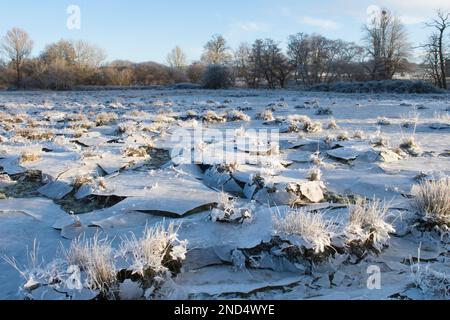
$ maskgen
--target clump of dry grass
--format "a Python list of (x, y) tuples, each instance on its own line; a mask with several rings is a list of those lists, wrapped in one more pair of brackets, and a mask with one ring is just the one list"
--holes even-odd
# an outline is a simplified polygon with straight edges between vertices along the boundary
[(146, 227), (142, 237), (138, 238), (132, 233), (130, 237), (126, 237), (122, 238), (122, 242), (119, 250), (122, 256), (131, 261), (131, 269), (134, 274), (138, 274), (143, 278), (149, 280), (153, 280), (155, 276), (163, 276), (171, 270), (170, 264), (174, 262), (179, 262), (185, 259), (187, 241), (181, 241), (178, 239), (177, 230), (172, 222), (166, 229), (162, 224), (152, 228)]
[(276, 235), (282, 236), (294, 236), (299, 237), (306, 247), (314, 250), (314, 253), (319, 254), (324, 252), (327, 248), (331, 246), (331, 239), (334, 234), (333, 224), (329, 221), (325, 220), (322, 213), (307, 212), (300, 209), (293, 209), (288, 212), (282, 217), (278, 214), (273, 215), (274, 230)]
[(289, 115), (285, 121), (285, 125), (287, 128), (286, 132), (297, 132), (302, 131), (306, 133), (314, 133), (321, 132), (322, 130), (322, 123), (320, 122), (315, 122), (311, 120), (308, 116), (302, 115)]
[(32, 249), (30, 251), (27, 246), (27, 262), (25, 265), (21, 265), (14, 257), (3, 256), (2, 258), (11, 266), (18, 271), (22, 278), (24, 278), (26, 282), (23, 287), (27, 292), (31, 292), (31, 291), (40, 287), (44, 283), (48, 282), (49, 277), (48, 272), (45, 267), (44, 260), (40, 257), (39, 252), (39, 245), (36, 240), (34, 240)]
[(65, 116), (65, 120), (71, 122), (80, 122), (87, 121), (87, 118), (85, 114), (81, 113), (71, 113), (73, 114), (68, 114)]
[(84, 185), (91, 184), (93, 184), (95, 180), (94, 179), (92, 176), (86, 175), (81, 175), (74, 178), (73, 186), (75, 189), (79, 189), (80, 188)]
[(322, 176), (322, 172), (320, 168), (314, 168), (310, 170), (308, 179), (311, 181), (321, 181)]
[(329, 145), (330, 145), (337, 140), (336, 136), (331, 134), (329, 134), (324, 138), (324, 142)]
[(90, 289), (99, 291), (104, 294), (113, 286), (117, 279), (117, 272), (114, 259), (112, 244), (107, 238), (101, 239), (100, 240), (98, 232), (94, 237), (88, 240), (81, 238), (75, 239), (71, 244), (69, 248), (65, 253), (66, 259), (69, 265), (76, 265), (82, 270), (86, 272), (87, 278), (87, 284)]
[(322, 157), (320, 157), (320, 153), (315, 153), (311, 155), (310, 158), (313, 164), (318, 167), (324, 166), (325, 163), (324, 162)]
[(128, 112), (127, 111), (126, 115), (129, 116), (137, 118), (146, 118), (150, 116), (151, 115), (147, 112), (140, 110), (132, 110)]
[[(39, 256), (39, 247), (35, 241), (32, 251), (27, 253), (28, 263), (24, 266), (20, 265), (15, 258), (3, 257), (5, 261), (15, 268), (27, 282), (23, 287), (27, 292), (27, 296), (33, 299), (33, 291), (43, 286), (58, 292), (62, 290), (70, 289), (66, 298), (70, 298), (70, 290), (86, 288), (93, 291), (101, 299), (115, 299), (121, 295), (121, 283), (127, 279), (136, 279), (135, 274), (139, 275), (139, 286), (142, 286), (142, 293), (148, 288), (150, 292), (147, 297), (158, 294), (161, 298), (166, 292), (161, 287), (165, 282), (170, 281), (173, 274), (179, 272), (181, 268), (181, 263), (185, 258), (187, 241), (180, 241), (173, 224), (166, 228), (161, 225), (152, 228), (146, 227), (142, 238), (137, 238), (133, 233), (131, 238), (122, 238), (118, 251), (112, 245), (112, 241), (105, 237), (101, 238), (99, 233), (88, 239), (83, 235), (73, 240), (67, 250), (62, 246), (61, 257), (47, 264)], [(131, 262), (132, 266), (128, 264), (122, 270), (117, 268), (116, 259), (120, 259), (121, 263)], [(73, 272), (78, 272), (78, 278), (72, 278)]]
[(375, 147), (389, 147), (389, 139), (387, 137), (379, 136), (375, 136), (371, 141), (372, 145)]
[(418, 147), (415, 141), (414, 137), (411, 137), (403, 139), (400, 145), (400, 148), (405, 149), (413, 149)]
[(422, 294), (431, 295), (434, 297), (446, 300), (450, 299), (450, 277), (448, 273), (444, 271), (438, 271), (431, 269), (429, 265), (423, 266), (420, 260), (420, 252), (421, 248), (419, 246), (418, 253), (418, 259), (417, 263), (411, 263), (411, 269), (414, 285), (424, 293)]
[(336, 120), (332, 119), (328, 124), (327, 128), (331, 130), (335, 129), (339, 129), (339, 125), (337, 124)]
[(410, 136), (412, 137), (405, 138), (402, 140), (399, 146), (400, 149), (413, 156), (418, 156), (419, 154), (420, 148), (415, 139), (414, 136)]
[(91, 121), (87, 120), (84, 120), (80, 121), (71, 121), (68, 126), (69, 129), (77, 130), (79, 129), (83, 129), (88, 130), (94, 127), (96, 125)]
[(100, 126), (107, 125), (118, 120), (118, 116), (116, 113), (112, 112), (104, 112), (97, 114), (97, 116), (95, 118), (95, 122), (97, 126)]
[(332, 108), (326, 107), (327, 108), (323, 107), (319, 107), (316, 112), (316, 115), (332, 115), (333, 113), (334, 112), (330, 109)]
[(218, 115), (215, 111), (209, 110), (208, 110), (202, 115), (202, 119), (204, 122), (211, 123), (222, 123), (227, 121), (226, 116), (222, 115)]
[(148, 153), (149, 147), (145, 146), (128, 146), (124, 149), (123, 154), (124, 156), (129, 157), (139, 157), (143, 158), (144, 157), (148, 157)]
[(249, 116), (243, 112), (238, 110), (232, 110), (227, 113), (227, 120), (230, 121), (243, 121), (247, 122), (251, 121), (251, 117)]
[(223, 192), (219, 195), (218, 206), (212, 210), (211, 215), (211, 219), (215, 222), (219, 222), (239, 224), (253, 220), (253, 214), (254, 208), (253, 204), (247, 205), (242, 207), (238, 207), (235, 201)]
[(107, 185), (106, 181), (103, 177), (99, 177), (96, 181), (97, 183), (97, 187), (101, 190), (107, 190)]
[(274, 121), (275, 119), (274, 114), (273, 116), (273, 111), (269, 109), (266, 110), (262, 112), (257, 115), (256, 119), (266, 121)]
[(349, 220), (345, 230), (349, 246), (355, 248), (371, 249), (380, 252), (387, 243), (390, 237), (389, 234), (395, 232), (395, 230), (391, 224), (386, 221), (389, 209), (388, 205), (384, 204), (379, 200), (368, 201), (362, 198), (357, 198), (354, 205), (349, 205)]
[(379, 117), (377, 123), (379, 125), (386, 126), (391, 125), (391, 121), (385, 117)]
[(22, 152), (19, 161), (20, 163), (24, 163), (37, 161), (41, 159), (41, 157), (42, 151), (40, 147), (29, 147), (27, 150)]
[(344, 131), (344, 132), (339, 133), (336, 138), (339, 141), (348, 141), (350, 140), (348, 132)]
[(412, 194), (414, 197), (413, 206), (418, 213), (422, 215), (422, 218), (426, 221), (439, 226), (443, 225), (450, 226), (450, 177), (445, 177), (438, 180), (425, 181), (412, 187)]
[(25, 128), (21, 129), (16, 130), (16, 136), (19, 136), (29, 140), (51, 140), (54, 136), (53, 132), (29, 128)]
[(354, 139), (358, 139), (360, 140), (364, 139), (364, 132), (362, 130), (358, 130), (353, 133), (353, 137)]
[(303, 131), (307, 133), (317, 133), (322, 131), (322, 123), (318, 122), (314, 122), (310, 121), (312, 122), (305, 122), (303, 125)]
[(175, 119), (173, 117), (163, 114), (157, 114), (153, 119), (154, 123), (161, 124), (167, 124), (175, 122)]

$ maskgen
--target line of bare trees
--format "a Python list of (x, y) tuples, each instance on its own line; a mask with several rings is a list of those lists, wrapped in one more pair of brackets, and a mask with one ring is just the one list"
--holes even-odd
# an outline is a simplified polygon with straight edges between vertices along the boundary
[[(141, 86), (170, 84), (183, 82), (204, 83), (210, 78), (214, 88), (236, 84), (257, 88), (262, 86), (270, 88), (285, 87), (290, 81), (299, 85), (310, 85), (340, 81), (390, 80), (397, 74), (408, 71), (411, 48), (405, 28), (400, 19), (386, 8), (375, 14), (363, 29), (364, 35), (362, 45), (341, 40), (332, 40), (317, 34), (300, 33), (289, 36), (285, 53), (278, 42), (271, 39), (256, 39), (253, 44), (241, 43), (235, 51), (229, 47), (225, 38), (220, 35), (213, 36), (205, 45), (201, 60), (189, 64), (186, 55), (178, 45), (168, 54), (166, 65), (153, 62), (137, 63), (121, 60), (105, 63), (106, 55), (102, 49), (85, 41), (71, 41), (63, 40), (47, 45), (37, 57), (31, 57), (33, 42), (25, 31), (15, 27), (8, 32), (2, 40), (0, 48), (6, 61), (0, 59), (0, 85), (52, 89), (68, 89), (83, 85)], [(446, 40), (450, 40), (446, 33), (450, 26), (450, 14), (439, 10), (436, 14), (436, 18), (426, 25), (433, 30), (428, 42), (421, 47), (426, 50), (423, 65), (424, 73), (423, 77), (429, 79), (438, 87), (447, 89), (447, 63), (449, 59), (448, 45)]]
[(447, 81), (448, 67), (447, 62), (449, 62), (450, 55), (449, 50), (449, 43), (446, 41), (448, 37), (446, 33), (450, 27), (450, 13), (445, 13), (441, 10), (438, 10), (434, 19), (426, 25), (432, 30), (427, 43), (423, 46), (425, 49), (425, 56), (424, 63), (426, 67), (426, 74), (438, 88), (448, 89)]

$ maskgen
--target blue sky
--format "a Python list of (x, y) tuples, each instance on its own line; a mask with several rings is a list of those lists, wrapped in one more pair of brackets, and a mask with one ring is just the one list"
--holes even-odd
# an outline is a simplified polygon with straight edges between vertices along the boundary
[[(357, 42), (362, 38), (361, 28), (367, 17), (367, 8), (372, 5), (388, 7), (399, 15), (407, 26), (411, 42), (416, 45), (425, 40), (427, 32), (423, 22), (433, 16), (433, 9), (442, 8), (450, 10), (450, 0), (230, 0), (226, 1), (206, 0), (69, 0), (17, 0), (0, 2), (0, 33), (2, 37), (10, 27), (16, 26), (27, 30), (35, 42), (35, 56), (47, 44), (63, 38), (68, 39), (85, 39), (106, 49), (108, 60), (127, 59), (134, 61), (155, 61), (164, 63), (167, 53), (176, 45), (181, 46), (186, 52), (190, 61), (199, 59), (204, 43), (214, 34), (219, 33), (224, 35), (233, 48), (243, 41), (251, 42), (255, 39), (270, 37), (284, 44), (288, 35), (299, 32), (320, 33), (331, 38), (340, 38)], [(66, 25), (69, 16), (66, 11), (69, 5), (78, 5), (81, 10), (81, 30), (69, 30)]]

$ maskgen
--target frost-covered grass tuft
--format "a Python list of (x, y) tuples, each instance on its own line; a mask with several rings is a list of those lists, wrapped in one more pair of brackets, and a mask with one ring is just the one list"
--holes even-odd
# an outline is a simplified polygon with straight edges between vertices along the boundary
[(416, 142), (414, 137), (408, 137), (403, 139), (400, 144), (400, 148), (404, 149), (409, 150), (417, 149), (418, 148), (418, 144)]
[(327, 128), (331, 130), (335, 129), (339, 129), (339, 125), (337, 124), (336, 120), (332, 119), (328, 124)]
[(308, 179), (311, 181), (321, 181), (322, 176), (322, 172), (320, 168), (314, 168), (310, 170)]
[(127, 146), (123, 151), (123, 155), (126, 157), (139, 157), (143, 158), (148, 156), (148, 151), (149, 147), (139, 146)]
[(384, 117), (379, 117), (377, 123), (379, 125), (383, 126), (387, 126), (391, 125), (391, 121), (388, 118)]
[(92, 176), (86, 175), (78, 175), (80, 176), (76, 176), (73, 183), (73, 187), (76, 189), (78, 189), (84, 185), (91, 184), (95, 183), (94, 182), (94, 178)]
[(41, 147), (37, 146), (38, 147), (28, 147), (26, 151), (22, 152), (20, 158), (20, 163), (24, 163), (37, 161), (41, 159), (42, 150)]
[(321, 107), (317, 109), (316, 114), (317, 115), (332, 115), (333, 113), (333, 111), (329, 108), (327, 108)]
[(116, 113), (112, 112), (106, 113), (108, 112), (103, 112), (96, 115), (95, 122), (97, 126), (100, 126), (107, 125), (118, 120), (118, 116)]
[(339, 133), (336, 138), (339, 141), (348, 141), (350, 140), (348, 132), (344, 131), (340, 133)]
[(202, 120), (205, 122), (210, 123), (222, 123), (227, 121), (227, 120), (226, 116), (222, 115), (218, 115), (215, 111), (211, 110), (207, 110), (202, 116)]
[(312, 122), (305, 122), (303, 125), (303, 131), (307, 133), (317, 133), (322, 131), (322, 123), (318, 122), (314, 122), (310, 121)]
[(32, 249), (30, 251), (27, 247), (27, 262), (25, 265), (21, 265), (14, 257), (3, 256), (3, 259), (10, 265), (19, 272), (22, 278), (24, 278), (26, 282), (23, 287), (25, 290), (30, 291), (35, 289), (39, 287), (44, 283), (48, 281), (48, 273), (45, 267), (44, 261), (39, 255), (39, 245), (36, 240), (34, 240)]
[(369, 201), (362, 198), (357, 198), (355, 204), (349, 206), (349, 220), (345, 230), (346, 235), (350, 246), (366, 247), (369, 249), (374, 249), (379, 253), (387, 243), (390, 237), (390, 233), (396, 232), (391, 224), (386, 221), (388, 214), (389, 208), (387, 204), (383, 204), (380, 200)]
[[(26, 281), (23, 288), (32, 299), (34, 289), (44, 286), (59, 293), (69, 291), (66, 298), (70, 298), (70, 293), (75, 287), (77, 290), (86, 289), (90, 290), (101, 299), (114, 299), (121, 294), (122, 282), (133, 278), (144, 290), (150, 290), (149, 299), (152, 294), (164, 295), (164, 290), (159, 287), (170, 281), (173, 274), (179, 271), (186, 254), (187, 241), (180, 241), (173, 224), (166, 229), (162, 225), (151, 228), (147, 226), (142, 237), (138, 239), (134, 234), (129, 238), (123, 238), (118, 251), (113, 247), (112, 242), (107, 237), (101, 238), (98, 232), (93, 238), (87, 238), (83, 235), (73, 240), (67, 250), (62, 246), (61, 258), (55, 259), (47, 264), (39, 257), (39, 248), (35, 240), (33, 248), (27, 255), (28, 263), (24, 266), (20, 265), (15, 258), (3, 257), (5, 261), (17, 270)], [(117, 267), (118, 260), (123, 269)], [(128, 276), (138, 274), (139, 278)], [(79, 276), (73, 279), (72, 275)], [(128, 262), (132, 264), (124, 264)]]
[(334, 233), (334, 229), (333, 224), (329, 221), (325, 220), (322, 213), (307, 212), (300, 209), (292, 209), (283, 216), (276, 214), (273, 215), (274, 229), (276, 235), (283, 236), (297, 236), (304, 242), (313, 249), (316, 254), (323, 253), (326, 249), (326, 248), (331, 246), (331, 239)]
[(20, 129), (16, 131), (16, 136), (18, 136), (32, 141), (41, 140), (45, 141), (46, 140), (51, 140), (54, 136), (53, 132), (48, 131), (31, 128), (23, 128), (25, 129)]
[(426, 295), (431, 295), (435, 298), (448, 300), (450, 297), (450, 276), (447, 272), (443, 271), (438, 271), (431, 269), (429, 265), (423, 266), (420, 260), (420, 252), (421, 248), (419, 246), (418, 253), (418, 259), (417, 263), (411, 263), (411, 269), (414, 285), (422, 291)]
[(354, 139), (358, 139), (360, 140), (364, 139), (364, 132), (362, 130), (358, 130), (353, 133), (353, 137)]
[(270, 121), (274, 121), (275, 119), (274, 114), (273, 116), (273, 111), (269, 109), (268, 109), (258, 114), (256, 118), (259, 120)]
[(65, 253), (66, 259), (69, 265), (76, 265), (87, 274), (87, 282), (89, 289), (98, 290), (103, 293), (106, 293), (117, 280), (117, 272), (114, 259), (114, 252), (112, 246), (111, 241), (106, 238), (100, 239), (98, 232), (94, 237), (88, 240), (87, 241), (84, 237), (73, 240), (69, 248)]
[(245, 222), (249, 222), (253, 220), (253, 212), (255, 209), (253, 203), (239, 207), (235, 201), (226, 194), (225, 192), (220, 193), (217, 207), (212, 210), (211, 215), (211, 219), (215, 222), (219, 222), (240, 224)]
[(374, 147), (389, 147), (389, 142), (390, 144), (389, 138), (382, 136), (375, 136), (371, 141), (371, 142)]
[(132, 264), (130, 268), (134, 274), (138, 274), (144, 278), (153, 277), (158, 274), (168, 272), (169, 270), (167, 263), (171, 261), (180, 261), (185, 259), (187, 241), (181, 241), (178, 239), (177, 230), (172, 222), (166, 230), (162, 224), (153, 228), (146, 227), (142, 237), (138, 238), (132, 233), (130, 237), (123, 237), (120, 249), (121, 255), (128, 259)]
[(237, 110), (232, 110), (227, 113), (227, 120), (230, 121), (243, 121), (247, 122), (251, 121), (251, 117), (244, 113), (244, 112)]
[(101, 190), (106, 190), (108, 188), (107, 185), (106, 180), (102, 177), (100, 177), (96, 179), (97, 187)]
[(450, 226), (450, 177), (445, 177), (438, 180), (425, 181), (412, 187), (412, 195), (414, 196), (413, 205), (416, 211), (423, 216), (424, 220), (433, 224)]

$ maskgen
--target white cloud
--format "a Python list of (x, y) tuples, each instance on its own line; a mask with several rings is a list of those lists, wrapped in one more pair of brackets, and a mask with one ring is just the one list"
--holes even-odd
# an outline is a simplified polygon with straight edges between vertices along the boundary
[(302, 16), (297, 18), (298, 23), (307, 25), (321, 28), (326, 29), (335, 29), (339, 28), (339, 26), (335, 21), (327, 19), (323, 19), (306, 16)]

